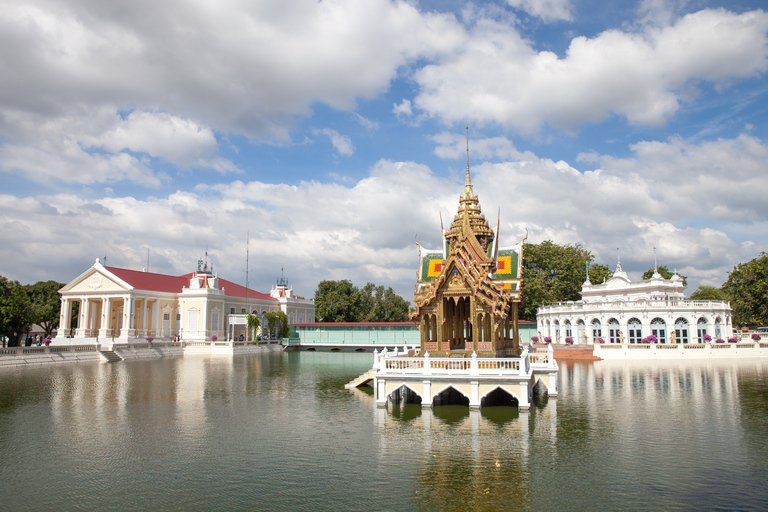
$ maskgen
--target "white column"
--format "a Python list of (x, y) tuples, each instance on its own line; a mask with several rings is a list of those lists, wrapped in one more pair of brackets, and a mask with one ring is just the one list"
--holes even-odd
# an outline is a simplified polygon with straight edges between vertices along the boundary
[(111, 313), (112, 303), (111, 298), (107, 296), (103, 296), (102, 299), (101, 324), (97, 337), (107, 339), (105, 338), (111, 337), (110, 325), (111, 321)]
[(79, 313), (80, 319), (78, 323), (78, 328), (75, 336), (81, 338), (86, 337), (86, 332), (90, 329), (89, 325), (90, 319), (90, 299), (87, 297), (83, 297), (81, 300), (81, 305)]
[(134, 317), (134, 298), (132, 294), (128, 294), (124, 300), (124, 314), (123, 331), (120, 336), (124, 338), (134, 337), (137, 335), (134, 326), (135, 322)]
[(147, 336), (148, 322), (147, 323), (148, 315), (148, 302), (146, 297), (144, 297), (143, 302), (142, 329), (142, 336)]
[(158, 336), (162, 334), (161, 330), (161, 324), (160, 320), (161, 310), (159, 300), (155, 300), (152, 307), (153, 315), (152, 329), (155, 331), (155, 335)]
[(61, 302), (60, 315), (60, 320), (56, 338), (63, 338), (69, 333), (70, 324), (68, 312), (71, 305), (71, 299), (67, 298), (62, 298)]

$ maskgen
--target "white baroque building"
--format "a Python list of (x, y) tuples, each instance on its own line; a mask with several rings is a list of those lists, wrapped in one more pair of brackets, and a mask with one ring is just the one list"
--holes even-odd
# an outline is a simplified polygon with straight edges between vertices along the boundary
[(567, 337), (572, 337), (575, 344), (593, 344), (602, 339), (604, 343), (639, 343), (651, 334), (657, 337), (657, 343), (703, 343), (706, 335), (713, 339), (725, 339), (733, 335), (731, 310), (729, 302), (685, 300), (683, 279), (676, 273), (669, 279), (665, 279), (656, 271), (650, 279), (632, 282), (623, 270), (619, 262), (612, 278), (601, 284), (594, 285), (587, 280), (582, 286), (582, 300), (540, 306), (537, 312), (537, 329), (542, 337), (550, 337), (552, 343), (565, 343)]

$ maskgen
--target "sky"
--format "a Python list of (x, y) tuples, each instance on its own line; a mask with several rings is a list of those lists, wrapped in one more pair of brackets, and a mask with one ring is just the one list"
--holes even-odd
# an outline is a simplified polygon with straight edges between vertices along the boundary
[(368, 282), (388, 286), (412, 302), (419, 247), (439, 248), (441, 216), (447, 228), (456, 212), (467, 165), (467, 136), (473, 188), (492, 227), (499, 223), (501, 246), (549, 240), (559, 244), (579, 244), (612, 269), (618, 260), (635, 281), (657, 262), (688, 277), (688, 294), (701, 285), (721, 286), (734, 266), (768, 251), (768, 18), (760, 0), (683, 1), (509, 0), (466, 2), (451, 0), (163, 0), (0, 0), (0, 275), (25, 283), (51, 279), (68, 283), (99, 259), (111, 266), (176, 275), (192, 272), (206, 255), (218, 276), (268, 293), (283, 272), (297, 295), (311, 297), (322, 279), (349, 279), (360, 288)]

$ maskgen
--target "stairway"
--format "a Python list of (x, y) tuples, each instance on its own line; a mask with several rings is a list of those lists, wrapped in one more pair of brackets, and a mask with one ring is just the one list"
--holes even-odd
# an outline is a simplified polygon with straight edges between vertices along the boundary
[(374, 371), (372, 368), (371, 370), (354, 379), (350, 382), (345, 385), (345, 389), (351, 389), (356, 388), (362, 385), (368, 381), (373, 379), (374, 375)]
[(124, 360), (115, 352), (110, 350), (102, 350), (101, 349), (100, 354), (107, 362), (116, 362)]

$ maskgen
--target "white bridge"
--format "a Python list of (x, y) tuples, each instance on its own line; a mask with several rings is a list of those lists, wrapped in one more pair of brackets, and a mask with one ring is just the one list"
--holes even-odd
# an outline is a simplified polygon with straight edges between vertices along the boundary
[(468, 403), (470, 409), (492, 404), (515, 404), (521, 409), (529, 409), (534, 390), (557, 396), (557, 380), (558, 366), (554, 358), (551, 345), (546, 349), (537, 350), (530, 346), (525, 347), (519, 358), (479, 358), (474, 352), (470, 358), (447, 357), (433, 358), (427, 353), (422, 357), (409, 357), (407, 352), (374, 351), (374, 365), (372, 371), (353, 385), (372, 380), (377, 407), (386, 407), (388, 403), (400, 401), (421, 403), (422, 407), (431, 407), (456, 397), (459, 403)]

